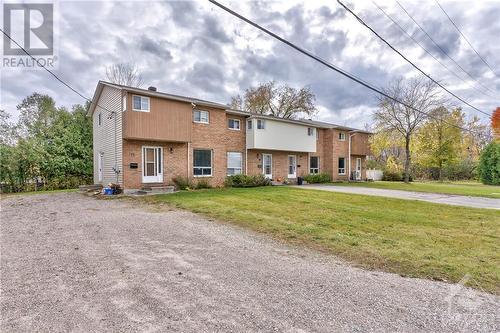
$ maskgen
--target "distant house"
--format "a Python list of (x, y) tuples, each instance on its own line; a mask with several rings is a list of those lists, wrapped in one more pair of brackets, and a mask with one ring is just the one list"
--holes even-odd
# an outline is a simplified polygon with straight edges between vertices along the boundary
[(368, 132), (328, 123), (309, 120), (292, 120), (234, 110), (223, 104), (158, 92), (153, 86), (146, 90), (99, 81), (88, 113), (93, 119), (94, 182), (103, 184), (118, 182), (126, 189), (136, 189), (153, 184), (172, 184), (173, 177), (180, 176), (195, 180), (203, 178), (213, 186), (223, 185), (226, 176), (237, 174), (262, 174), (272, 179), (295, 181), (297, 177), (312, 173), (327, 173), (335, 180), (360, 179), (366, 179), (366, 157), (369, 153)]

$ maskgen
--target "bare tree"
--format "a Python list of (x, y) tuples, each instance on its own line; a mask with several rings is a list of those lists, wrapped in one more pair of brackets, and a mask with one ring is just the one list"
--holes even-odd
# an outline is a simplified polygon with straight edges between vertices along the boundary
[(263, 114), (292, 119), (299, 117), (299, 115), (306, 116), (310, 116), (316, 113), (315, 102), (315, 96), (312, 92), (309, 87), (304, 87), (298, 90), (287, 85), (283, 85), (277, 86), (273, 80), (267, 83), (261, 84), (257, 87), (248, 88), (245, 92), (244, 98), (238, 95), (232, 98), (231, 106), (243, 106), (245, 110), (249, 112)]
[(375, 113), (374, 118), (379, 129), (390, 131), (396, 131), (403, 137), (405, 145), (404, 176), (404, 181), (409, 183), (409, 177), (411, 162), (411, 158), (410, 143), (415, 132), (421, 124), (428, 117), (424, 114), (440, 106), (445, 102), (438, 90), (436, 84), (423, 78), (412, 78), (407, 80), (400, 78), (390, 83), (388, 87), (383, 89), (384, 93), (397, 99), (409, 106), (406, 106), (382, 95), (379, 99), (379, 108)]
[(109, 81), (117, 84), (135, 87), (139, 87), (143, 84), (143, 80), (141, 75), (138, 71), (136, 64), (124, 63), (120, 63), (118, 64), (114, 64), (106, 68), (106, 75)]

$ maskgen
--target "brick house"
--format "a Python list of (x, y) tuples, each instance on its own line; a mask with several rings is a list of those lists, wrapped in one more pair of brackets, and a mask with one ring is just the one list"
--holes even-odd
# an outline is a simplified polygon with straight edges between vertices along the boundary
[(366, 158), (369, 153), (369, 132), (318, 121), (285, 119), (234, 110), (227, 105), (186, 97), (157, 92), (155, 88), (141, 89), (99, 81), (88, 112), (93, 121), (94, 179), (95, 184), (120, 183), (126, 190), (137, 189), (154, 184), (161, 185), (170, 185), (175, 176), (185, 177), (195, 182), (200, 179), (205, 179), (213, 186), (222, 186), (227, 175), (238, 174), (263, 174), (270, 179), (295, 181), (297, 177), (313, 173), (329, 173), (334, 180), (362, 179), (366, 179)]

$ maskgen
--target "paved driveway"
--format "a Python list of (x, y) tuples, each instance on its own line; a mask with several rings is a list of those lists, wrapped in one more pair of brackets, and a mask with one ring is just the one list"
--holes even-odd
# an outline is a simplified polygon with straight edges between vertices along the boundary
[(450, 332), (463, 331), (499, 331), (500, 301), (498, 297), (440, 282), (401, 277), (397, 275), (361, 270), (326, 255), (298, 248), (292, 248), (236, 227), (215, 222), (188, 212), (145, 207), (136, 202), (121, 200), (97, 200), (75, 193), (46, 195), (16, 196), (1, 200), (1, 332), (70, 331), (84, 332), (169, 331), (198, 332), (226, 331), (231, 332), (267, 331), (296, 332), (315, 331), (322, 332), (345, 331), (413, 332), (426, 331)]
[(400, 199), (425, 201), (435, 203), (462, 206), (477, 208), (500, 209), (500, 199), (477, 197), (431, 193), (416, 192), (397, 190), (371, 188), (354, 186), (353, 187), (343, 186), (316, 184), (310, 184), (301, 186), (299, 188), (320, 190), (336, 192), (367, 195), (387, 197)]

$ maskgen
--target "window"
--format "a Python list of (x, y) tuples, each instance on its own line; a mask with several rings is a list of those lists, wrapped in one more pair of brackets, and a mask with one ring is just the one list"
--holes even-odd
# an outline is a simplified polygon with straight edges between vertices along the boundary
[(234, 130), (240, 130), (240, 120), (236, 119), (228, 119), (228, 128)]
[(307, 130), (308, 136), (313, 136), (314, 134), (314, 128), (312, 128), (308, 127)]
[(338, 137), (340, 141), (345, 141), (346, 137), (345, 133), (343, 132), (339, 132), (339, 136)]
[(234, 175), (241, 174), (242, 172), (242, 153), (240, 152), (228, 152), (227, 155), (227, 175)]
[(313, 174), (318, 174), (319, 172), (319, 157), (317, 156), (311, 156), (310, 159), (310, 173)]
[(102, 124), (102, 115), (103, 114), (99, 113), (97, 119), (98, 126), (101, 126)]
[(212, 150), (193, 150), (193, 175), (196, 177), (212, 176)]
[(252, 129), (252, 120), (248, 120), (247, 123), (247, 129), (250, 130)]
[(197, 110), (193, 110), (193, 122), (198, 123), (203, 123), (208, 124), (209, 122), (209, 112), (207, 111)]
[(149, 112), (150, 110), (150, 101), (149, 97), (133, 95), (133, 110), (136, 111)]
[(122, 101), (122, 111), (126, 111), (127, 105), (127, 98), (126, 93), (124, 96), (123, 94)]
[(257, 129), (265, 129), (265, 120), (259, 119), (257, 119)]
[(338, 174), (341, 175), (345, 175), (345, 158), (343, 157), (339, 157), (338, 162)]

